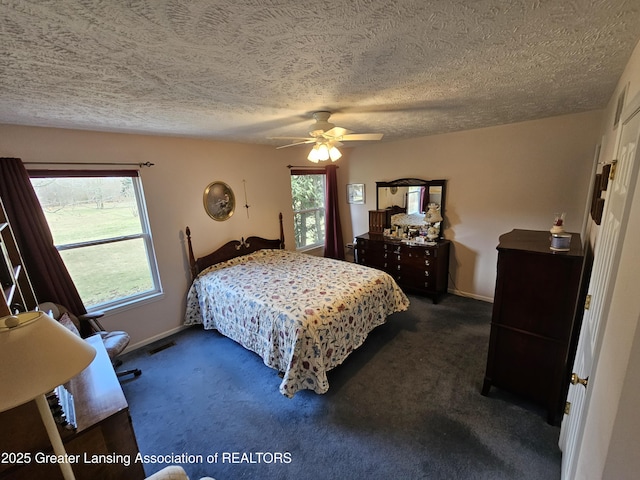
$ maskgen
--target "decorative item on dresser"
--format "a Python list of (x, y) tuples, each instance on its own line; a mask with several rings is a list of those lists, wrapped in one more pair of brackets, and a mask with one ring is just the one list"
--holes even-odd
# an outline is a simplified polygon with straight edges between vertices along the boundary
[(382, 270), (390, 274), (403, 289), (430, 296), (435, 303), (441, 295), (447, 292), (448, 286), (449, 259), (451, 242), (442, 238), (446, 192), (446, 180), (427, 180), (412, 178), (405, 178), (387, 182), (377, 182), (376, 209), (369, 212), (369, 233), (355, 238), (355, 259), (357, 263)]
[(584, 299), (582, 284), (583, 270), (587, 264), (578, 233), (571, 234), (570, 247), (565, 251), (558, 251), (551, 248), (551, 235), (549, 231), (516, 230), (499, 236), (497, 274), (488, 356), (482, 394), (488, 395), (492, 385), (523, 396), (546, 407), (548, 424), (558, 424), (562, 417), (569, 381), (569, 375), (581, 322)]

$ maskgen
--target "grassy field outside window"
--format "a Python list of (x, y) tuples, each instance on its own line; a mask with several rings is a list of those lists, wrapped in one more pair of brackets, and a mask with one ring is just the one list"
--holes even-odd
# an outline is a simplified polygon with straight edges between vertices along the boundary
[(40, 201), (56, 245), (87, 309), (116, 305), (159, 290), (153, 250), (149, 248), (150, 240), (145, 216), (140, 215), (140, 200), (137, 196), (140, 190), (133, 184), (139, 179), (126, 177), (82, 178), (33, 178), (32, 182)]

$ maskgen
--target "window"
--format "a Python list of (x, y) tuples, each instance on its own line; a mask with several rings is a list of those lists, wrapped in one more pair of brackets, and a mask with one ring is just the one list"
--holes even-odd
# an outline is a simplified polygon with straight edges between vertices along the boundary
[(294, 229), (296, 245), (296, 249), (308, 249), (324, 245), (325, 239), (325, 184), (326, 176), (323, 170), (291, 170), (291, 183), (294, 217)]
[(86, 309), (107, 309), (125, 305), (160, 293), (161, 289), (144, 200), (141, 181), (136, 171), (79, 172), (59, 171), (35, 172), (30, 171), (31, 182), (42, 207), (53, 237), (54, 243), (77, 288)]
[(407, 214), (423, 213), (423, 209), (421, 204), (424, 193), (424, 187), (418, 186), (409, 186), (407, 193), (406, 205), (406, 209)]

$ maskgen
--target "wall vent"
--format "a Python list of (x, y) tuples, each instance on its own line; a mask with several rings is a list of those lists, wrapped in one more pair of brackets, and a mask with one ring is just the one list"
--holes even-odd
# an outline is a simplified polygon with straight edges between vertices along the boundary
[(148, 351), (149, 355), (153, 355), (159, 352), (176, 345), (175, 341), (171, 341), (169, 342), (161, 345), (151, 349)]

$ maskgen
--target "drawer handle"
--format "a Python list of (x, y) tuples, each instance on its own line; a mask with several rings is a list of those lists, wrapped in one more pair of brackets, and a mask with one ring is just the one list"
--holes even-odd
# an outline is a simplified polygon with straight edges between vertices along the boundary
[(401, 270), (401, 265), (397, 265), (397, 270)]
[(425, 260), (425, 266), (430, 266), (430, 262), (427, 258), (427, 260)]
[(425, 256), (431, 256), (431, 251), (429, 250), (425, 250)]
[(425, 271), (424, 273), (426, 277), (427, 275), (427, 277), (430, 276), (430, 272), (429, 271)]

